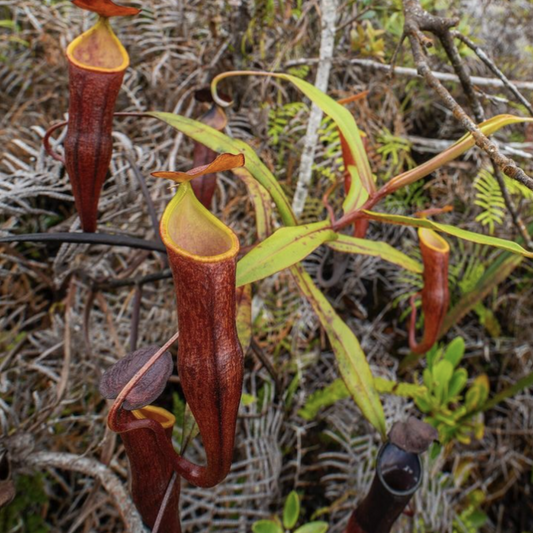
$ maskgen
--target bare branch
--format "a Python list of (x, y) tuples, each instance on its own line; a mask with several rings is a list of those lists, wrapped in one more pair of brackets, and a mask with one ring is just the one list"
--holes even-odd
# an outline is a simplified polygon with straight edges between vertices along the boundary
[(423, 31), (429, 31), (438, 36), (456, 24), (458, 19), (447, 19), (431, 15), (422, 9), (418, 0), (404, 0), (404, 7), (405, 23), (404, 30), (408, 37), (417, 69), (420, 75), (425, 79), (427, 83), (437, 94), (445, 105), (466, 130), (471, 133), (477, 146), (487, 154), (495, 166), (501, 170), (508, 176), (533, 190), (533, 179), (517, 166), (513, 160), (503, 155), (498, 149), (495, 143), (490, 140), (484, 135), (442, 84), (434, 77), (425, 57), (424, 47), (432, 42), (424, 35)]
[(91, 477), (98, 479), (105, 489), (112, 497), (125, 525), (125, 529), (130, 533), (148, 533), (135, 506), (126, 491), (120, 479), (106, 466), (96, 460), (68, 453), (41, 452), (37, 452), (25, 457), (24, 464), (38, 468), (56, 468), (78, 472)]
[(516, 99), (526, 107), (529, 113), (533, 116), (533, 107), (529, 101), (518, 91), (517, 83), (509, 80), (505, 75), (486, 54), (485, 52), (467, 37), (456, 31), (451, 34), (459, 39), (469, 47), (479, 58), (501, 81), (503, 86), (504, 86), (514, 95)]
[[(317, 105), (313, 104), (310, 115), (305, 139), (297, 185), (292, 206), (296, 217), (300, 216), (303, 212), (308, 193), (309, 184), (312, 176), (312, 171), (319, 129), (323, 114)], [(323, 92), (327, 92), (335, 40), (335, 28), (338, 0), (322, 0), (321, 4), (322, 12), (322, 26), (320, 52), (320, 60), (314, 85)]]

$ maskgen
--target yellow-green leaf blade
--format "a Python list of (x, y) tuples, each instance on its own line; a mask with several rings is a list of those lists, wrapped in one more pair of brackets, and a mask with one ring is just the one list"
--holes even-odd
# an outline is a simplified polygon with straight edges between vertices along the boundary
[(245, 167), (261, 184), (271, 196), (277, 207), (285, 225), (296, 225), (296, 219), (292, 212), (291, 205), (280, 185), (252, 148), (240, 140), (234, 139), (215, 129), (201, 122), (175, 114), (160, 112), (149, 112), (148, 115), (164, 122), (196, 141), (219, 153), (242, 153), (245, 158)]
[(238, 168), (233, 170), (233, 173), (241, 179), (245, 184), (247, 188), (255, 210), (257, 234), (258, 238), (262, 241), (272, 234), (271, 222), (272, 218), (272, 201), (270, 195), (266, 190), (251, 174), (247, 169)]
[(333, 120), (344, 137), (349, 149), (354, 157), (360, 178), (366, 190), (370, 192), (374, 191), (374, 184), (368, 158), (362, 142), (358, 127), (352, 114), (343, 106), (317, 88), (313, 85), (297, 77), (282, 73), (274, 73), (258, 71), (236, 71), (222, 74), (214, 78), (212, 82), (212, 90), (216, 96), (216, 86), (221, 79), (232, 76), (267, 76), (285, 80), (291, 83), (295, 86), (327, 115)]
[(244, 285), (236, 289), (236, 322), (238, 338), (245, 355), (251, 343), (252, 333), (252, 319), (251, 306), (252, 296), (251, 285)]
[(367, 255), (379, 257), (384, 260), (397, 265), (415, 273), (423, 273), (423, 268), (422, 264), (396, 249), (387, 243), (379, 241), (371, 241), (366, 239), (362, 239), (343, 234), (339, 234), (338, 238), (334, 241), (328, 243), (328, 246), (339, 252), (346, 253), (350, 253)]
[(336, 358), (340, 374), (352, 397), (361, 410), (366, 419), (378, 430), (384, 440), (386, 437), (386, 426), (383, 408), (374, 384), (374, 380), (366, 358), (355, 335), (336, 313), (327, 299), (316, 286), (311, 278), (301, 265), (295, 265), (290, 269), (301, 291), (312, 306), (327, 334)]
[(298, 226), (283, 227), (279, 229), (253, 249), (237, 263), (237, 287), (246, 284), (262, 279), (297, 263), (303, 259), (324, 242), (335, 239), (337, 235), (330, 227), (329, 220)]
[(393, 215), (368, 211), (363, 211), (370, 219), (383, 222), (414, 227), (427, 228), (442, 232), (462, 239), (480, 244), (499, 248), (510, 252), (519, 254), (529, 258), (533, 258), (533, 253), (525, 249), (516, 242), (477, 233), (455, 227), (450, 225), (438, 223), (428, 219), (421, 219), (399, 215)]
[[(439, 154), (422, 164), (391, 179), (387, 185), (387, 190), (392, 191), (414, 182), (428, 175), (432, 172), (458, 157), (475, 145), (474, 139), (469, 132), (451, 146)], [(504, 115), (498, 115), (479, 124), (478, 127), (484, 134), (488, 136), (494, 133), (503, 127), (514, 124), (528, 122), (532, 122), (533, 118), (521, 117), (506, 114)]]

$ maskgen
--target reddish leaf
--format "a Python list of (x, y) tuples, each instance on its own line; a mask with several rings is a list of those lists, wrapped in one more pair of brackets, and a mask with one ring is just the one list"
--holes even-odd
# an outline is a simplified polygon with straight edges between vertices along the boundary
[(122, 6), (115, 3), (111, 0), (72, 0), (73, 4), (80, 8), (98, 13), (101, 17), (130, 16), (139, 14), (141, 10), (136, 8)]
[(152, 176), (169, 179), (178, 183), (186, 183), (197, 177), (212, 173), (221, 172), (238, 168), (243, 167), (245, 163), (245, 157), (241, 154), (234, 155), (232, 154), (221, 154), (210, 164), (197, 167), (186, 172), (170, 172), (162, 171), (152, 173)]
[[(163, 391), (173, 368), (172, 355), (166, 351), (147, 372), (128, 395), (123, 407), (127, 410), (139, 409), (151, 403), (158, 398)], [(140, 349), (127, 355), (116, 363), (104, 373), (100, 381), (99, 389), (102, 396), (108, 399), (115, 399), (124, 387), (130, 380), (159, 349), (156, 345)]]

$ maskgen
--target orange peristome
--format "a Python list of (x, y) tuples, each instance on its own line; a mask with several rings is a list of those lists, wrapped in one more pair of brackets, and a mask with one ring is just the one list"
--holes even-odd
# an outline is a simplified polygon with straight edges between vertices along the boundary
[(156, 177), (169, 179), (178, 183), (185, 183), (190, 181), (195, 178), (205, 175), (230, 170), (237, 168), (243, 167), (245, 163), (245, 157), (241, 154), (236, 155), (230, 154), (222, 154), (209, 164), (200, 166), (185, 172), (179, 172), (161, 171), (152, 173), (152, 176)]
[(430, 229), (424, 228), (420, 228), (418, 233), (419, 233), (420, 242), (422, 248), (426, 247), (432, 250), (437, 253), (444, 254), (449, 254), (450, 248), (448, 242), (437, 233)]
[(140, 420), (147, 419), (155, 420), (157, 422), (165, 429), (171, 428), (175, 424), (176, 420), (175, 416), (168, 411), (162, 408), (150, 405), (133, 411), (132, 412), (136, 419)]
[(129, 66), (129, 57), (127, 52), (119, 40), (114, 33), (109, 23), (106, 19), (100, 19), (97, 24), (77, 38), (69, 45), (66, 52), (68, 60), (74, 65), (81, 68), (95, 72), (111, 73), (123, 71)]
[(101, 16), (107, 18), (117, 16), (130, 16), (139, 14), (141, 10), (136, 8), (118, 5), (110, 0), (72, 0), (73, 4), (80, 8), (98, 13)]
[(235, 234), (217, 218), (204, 208), (196, 198), (190, 184), (182, 184), (174, 198), (167, 207), (163, 215), (161, 223), (161, 236), (167, 248), (183, 257), (199, 262), (219, 263), (229, 259), (234, 260), (239, 250), (239, 243)]

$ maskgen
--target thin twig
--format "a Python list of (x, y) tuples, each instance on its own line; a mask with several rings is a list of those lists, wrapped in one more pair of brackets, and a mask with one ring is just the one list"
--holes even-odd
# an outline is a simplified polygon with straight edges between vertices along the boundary
[(437, 35), (446, 28), (450, 28), (457, 23), (457, 19), (447, 19), (433, 16), (422, 9), (418, 0), (404, 0), (404, 7), (405, 23), (404, 30), (408, 36), (414, 60), (420, 75), (424, 77), (427, 83), (437, 94), (445, 105), (466, 130), (471, 133), (476, 145), (484, 151), (490, 158), (494, 165), (501, 169), (506, 175), (533, 190), (533, 179), (517, 166), (515, 162), (502, 154), (498, 149), (494, 142), (488, 139), (470, 118), (442, 84), (434, 77), (425, 57), (424, 48), (429, 40), (422, 31), (430, 31)]
[(160, 506), (156, 520), (152, 529), (152, 533), (158, 533), (165, 512), (174, 486), (177, 480), (177, 473), (174, 471), (169, 482), (163, 499)]
[(531, 250), (533, 247), (533, 243), (526, 226), (516, 208), (505, 183), (504, 177), (499, 168), (494, 167), (494, 175), (497, 181), (503, 197), (506, 207), (510, 214), (514, 225), (524, 241), (525, 246)]
[(482, 123), (485, 119), (485, 114), (478, 97), (473, 87), (470, 76), (461, 58), (458, 50), (448, 28), (438, 35), (442, 45), (451, 63), (454, 70), (459, 78), (462, 87), (474, 116), (477, 123)]
[[(298, 180), (292, 206), (295, 216), (300, 217), (304, 209), (312, 174), (313, 165), (318, 137), (318, 133), (323, 113), (317, 105), (313, 103), (310, 114), (300, 165)], [(328, 88), (335, 41), (335, 25), (337, 13), (338, 0), (321, 0), (322, 21), (321, 40), (319, 55), (320, 59), (314, 86), (326, 93)]]
[[(420, 77), (419, 72), (414, 68), (396, 66), (392, 67), (391, 65), (368, 59), (355, 58), (348, 60), (341, 58), (336, 58), (331, 61), (337, 65), (344, 65), (348, 64), (383, 72), (390, 73), (394, 70), (394, 74), (399, 76), (414, 77)], [(501, 79), (476, 76), (471, 76), (472, 83), (479, 87), (486, 87), (501, 88), (506, 86)], [(319, 63), (319, 58), (303, 58), (287, 61), (284, 65), (284, 70), (295, 66), (306, 65), (311, 65)], [(457, 75), (450, 73), (435, 71), (431, 70), (433, 76), (440, 81), (459, 83), (460, 81)], [(527, 81), (511, 81), (518, 89), (533, 91), (533, 82)]]
[(76, 291), (76, 277), (73, 275), (70, 280), (65, 305), (65, 321), (64, 344), (64, 359), (59, 382), (58, 384), (56, 397), (58, 402), (61, 400), (66, 390), (68, 384), (72, 351), (71, 344), (72, 323), (71, 312)]
[(525, 226), (511, 198), (500, 170), (506, 170), (502, 162), (505, 156), (499, 152), (497, 143), (488, 140), (472, 121), (447, 90), (431, 74), (425, 58), (423, 47), (428, 42), (421, 30), (430, 32), (438, 37), (459, 79), (475, 118), (478, 123), (484, 121), (485, 115), (478, 97), (474, 90), (471, 78), (461, 58), (452, 36), (450, 28), (457, 23), (457, 19), (448, 19), (434, 16), (423, 10), (418, 0), (404, 0), (405, 30), (409, 37), (414, 58), (420, 72), (425, 74), (426, 81), (434, 88), (448, 108), (472, 134), (476, 142), (487, 154), (493, 162), (495, 173), (506, 207), (510, 214), (514, 225), (529, 247), (530, 239)]
[(125, 529), (130, 533), (148, 533), (137, 510), (125, 489), (121, 481), (110, 469), (98, 461), (93, 459), (68, 453), (38, 452), (29, 455), (23, 459), (26, 466), (32, 466), (40, 469), (45, 468), (57, 468), (81, 473), (99, 480), (105, 489), (112, 497), (125, 525)]
[[(452, 34), (448, 26), (440, 25), (440, 29), (437, 34), (444, 49), (454, 69), (460, 80), (464, 91), (475, 118), (478, 123), (485, 121), (485, 114), (482, 106), (472, 84), (471, 78), (466, 68), (453, 39)], [(503, 197), (507, 209), (511, 216), (514, 225), (528, 247), (531, 247), (531, 241), (525, 225), (520, 215), (517, 210), (506, 186), (503, 175), (498, 167), (494, 166), (494, 173)], [(454, 35), (462, 35), (458, 32), (454, 32)]]
[(505, 75), (486, 54), (483, 50), (468, 38), (457, 31), (451, 32), (453, 36), (459, 39), (469, 47), (479, 58), (501, 81), (502, 85), (508, 89), (513, 94), (517, 100), (525, 106), (530, 114), (533, 116), (533, 107), (529, 101), (521, 94), (517, 86), (519, 82), (511, 82)]

